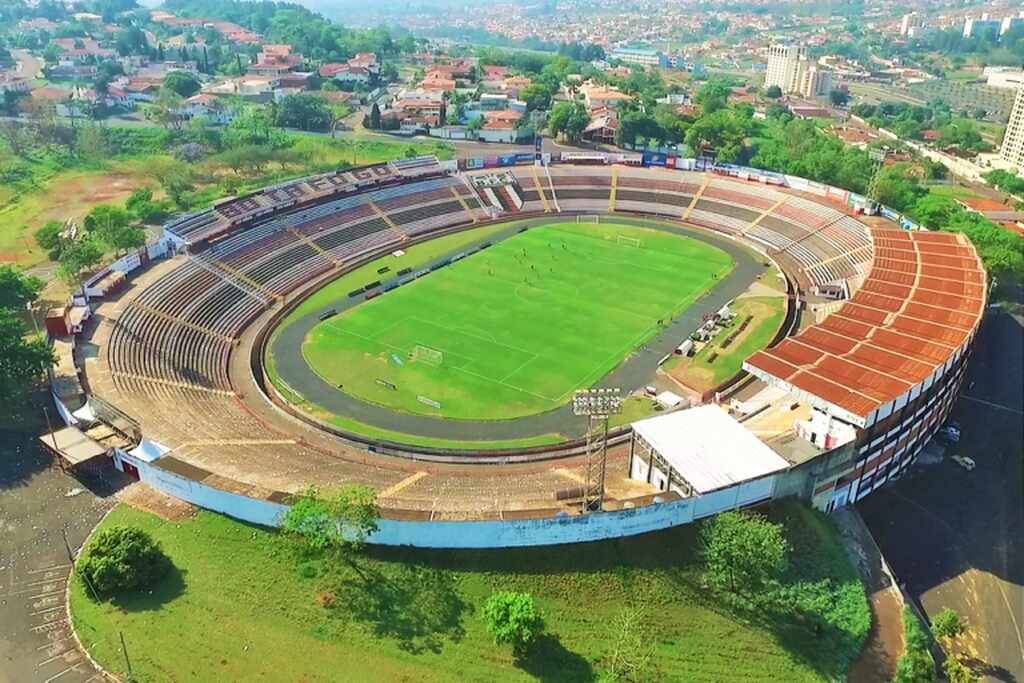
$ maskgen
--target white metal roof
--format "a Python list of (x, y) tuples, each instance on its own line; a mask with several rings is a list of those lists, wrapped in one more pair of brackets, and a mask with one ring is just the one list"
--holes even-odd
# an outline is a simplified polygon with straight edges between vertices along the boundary
[(699, 493), (709, 492), (741, 482), (759, 478), (788, 468), (788, 463), (717, 405), (704, 405), (666, 415), (649, 418), (633, 423), (633, 430), (646, 441)]

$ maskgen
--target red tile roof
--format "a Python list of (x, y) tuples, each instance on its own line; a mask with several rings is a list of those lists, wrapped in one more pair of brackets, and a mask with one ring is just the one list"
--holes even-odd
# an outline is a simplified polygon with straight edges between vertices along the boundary
[(871, 272), (857, 293), (826, 319), (771, 349), (753, 354), (746, 363), (754, 370), (771, 376), (867, 421), (873, 411), (912, 390), (956, 354), (973, 335), (984, 309), (986, 278), (974, 248), (964, 236), (952, 233), (876, 228), (873, 233), (875, 256)]

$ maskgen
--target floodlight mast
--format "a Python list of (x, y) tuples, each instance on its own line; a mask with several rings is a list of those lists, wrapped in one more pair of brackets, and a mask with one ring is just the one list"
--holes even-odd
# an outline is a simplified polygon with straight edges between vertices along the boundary
[(622, 396), (618, 388), (596, 388), (576, 391), (573, 396), (572, 405), (574, 414), (588, 417), (588, 426), (586, 440), (586, 462), (585, 481), (582, 499), (582, 510), (584, 514), (603, 509), (604, 490), (607, 456), (607, 440), (609, 415), (621, 413)]

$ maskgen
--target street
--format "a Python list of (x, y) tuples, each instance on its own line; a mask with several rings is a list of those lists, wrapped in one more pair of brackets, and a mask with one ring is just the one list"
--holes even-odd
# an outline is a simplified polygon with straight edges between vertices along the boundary
[(49, 467), (50, 461), (32, 436), (19, 432), (0, 432), (0, 595), (0, 683), (78, 683), (103, 680), (75, 644), (65, 612), (65, 591), (71, 567), (62, 531), (66, 531), (71, 547), (77, 549), (113, 502), (112, 498), (99, 497), (59, 470)]
[[(950, 417), (962, 425), (962, 440), (948, 448), (943, 463), (919, 467), (900, 481), (869, 496), (857, 506), (899, 580), (930, 617), (949, 606), (965, 616), (970, 628), (963, 649), (990, 681), (1024, 681), (1024, 485), (1021, 462), (1024, 458), (1024, 369), (1024, 316), (991, 311), (984, 321), (960, 399)], [(975, 459), (978, 468), (968, 473), (950, 460), (956, 453)]]

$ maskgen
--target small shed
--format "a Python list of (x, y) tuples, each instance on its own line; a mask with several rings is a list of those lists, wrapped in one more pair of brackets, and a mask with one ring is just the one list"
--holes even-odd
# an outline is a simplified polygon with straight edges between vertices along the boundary
[(774, 491), (775, 475), (788, 469), (790, 464), (717, 405), (705, 405), (633, 422), (633, 438), (630, 448), (630, 478), (648, 482), (661, 491), (672, 490), (684, 497), (705, 497), (701, 508), (710, 514), (723, 510), (750, 504), (770, 498)]
[(75, 426), (68, 426), (40, 436), (39, 440), (44, 447), (58, 458), (63, 468), (69, 469), (81, 466), (107, 454), (107, 448)]

